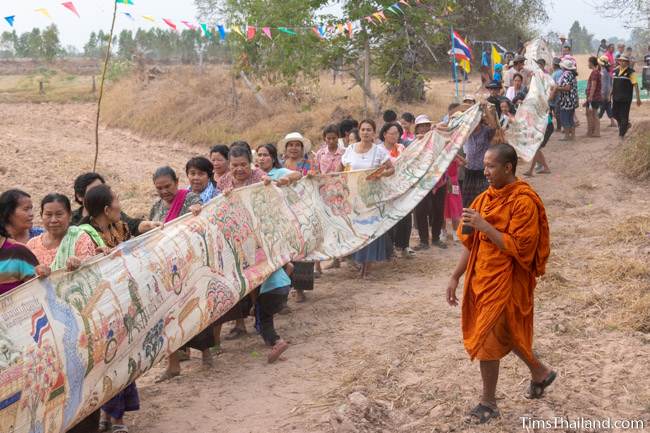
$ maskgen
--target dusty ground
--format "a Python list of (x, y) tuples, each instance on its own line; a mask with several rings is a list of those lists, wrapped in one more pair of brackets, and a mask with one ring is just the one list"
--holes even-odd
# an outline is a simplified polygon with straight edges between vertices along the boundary
[[(543, 400), (529, 401), (522, 397), (528, 380), (524, 366), (511, 355), (503, 361), (498, 394), (503, 419), (483, 428), (463, 426), (462, 415), (476, 403), (480, 388), (478, 365), (469, 361), (461, 345), (459, 308), (449, 308), (443, 299), (446, 282), (460, 252), (460, 246), (427, 252), (410, 261), (400, 260), (377, 268), (371, 281), (360, 283), (348, 268), (326, 272), (305, 304), (290, 303), (292, 314), (278, 318), (278, 332), (292, 343), (285, 360), (269, 367), (265, 361), (265, 348), (257, 335), (223, 345), (214, 370), (201, 371), (197, 352), (184, 366), (183, 376), (165, 384), (153, 384), (161, 366), (139, 380), (143, 408), (127, 419), (135, 433), (172, 433), (190, 431), (198, 433), (327, 432), (423, 432), (452, 431), (525, 432), (521, 416), (550, 419), (554, 416), (625, 419), (643, 418), (650, 425), (650, 380), (647, 375), (650, 344), (650, 328), (647, 311), (635, 311), (635, 293), (650, 293), (650, 213), (648, 184), (633, 184), (614, 173), (607, 163), (618, 145), (614, 130), (603, 126), (603, 139), (585, 139), (566, 145), (553, 137), (546, 150), (554, 174), (536, 177), (531, 181), (546, 203), (551, 222), (553, 250), (546, 277), (539, 283), (536, 300), (535, 346), (542, 359), (558, 371), (559, 377)], [(92, 106), (71, 105), (0, 105), (0, 149), (0, 187), (22, 186), (38, 198), (52, 190), (71, 194), (73, 176), (92, 167)], [(153, 201), (153, 190), (149, 176), (156, 167), (167, 163), (181, 171), (187, 157), (204, 151), (177, 144), (146, 140), (120, 130), (103, 130), (100, 169), (120, 193), (127, 211), (134, 215), (145, 212)], [(650, 112), (646, 106), (632, 117), (647, 116)]]

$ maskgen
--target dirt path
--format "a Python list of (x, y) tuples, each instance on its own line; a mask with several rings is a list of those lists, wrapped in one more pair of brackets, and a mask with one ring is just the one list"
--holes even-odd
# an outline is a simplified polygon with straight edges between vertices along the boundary
[[(375, 269), (371, 281), (360, 283), (348, 268), (326, 272), (306, 304), (289, 303), (294, 313), (278, 318), (277, 329), (292, 344), (283, 362), (267, 366), (264, 345), (257, 335), (224, 344), (214, 369), (202, 372), (197, 352), (184, 366), (183, 376), (164, 384), (153, 384), (161, 366), (138, 380), (143, 409), (129, 418), (134, 433), (216, 432), (424, 432), (453, 431), (522, 432), (522, 416), (551, 419), (555, 416), (622, 419), (645, 418), (649, 427), (650, 393), (647, 365), (650, 354), (650, 336), (633, 330), (639, 323), (630, 323), (635, 300), (625, 296), (642, 286), (650, 291), (649, 240), (641, 231), (650, 226), (648, 185), (636, 185), (619, 178), (606, 164), (617, 144), (614, 129), (604, 128), (602, 139), (583, 139), (567, 145), (553, 137), (546, 151), (554, 174), (530, 180), (546, 203), (551, 223), (553, 252), (546, 277), (540, 281), (536, 299), (535, 347), (540, 356), (559, 372), (559, 378), (544, 400), (530, 402), (522, 396), (528, 381), (524, 366), (511, 355), (503, 361), (498, 396), (503, 418), (487, 427), (466, 429), (461, 422), (465, 412), (476, 403), (480, 389), (478, 365), (469, 361), (461, 342), (459, 308), (449, 308), (443, 300), (447, 279), (461, 250), (458, 244), (445, 251), (432, 250), (411, 261), (398, 260)], [(69, 193), (73, 177), (92, 162), (90, 105), (0, 105), (3, 157), (0, 163), (0, 181), (3, 188), (20, 178), (20, 186), (32, 191), (56, 190)], [(154, 194), (148, 177), (154, 168), (167, 162), (179, 170), (193, 151), (182, 146), (140, 139), (124, 131), (105, 130), (101, 169), (122, 194), (127, 211), (134, 214), (147, 210)]]

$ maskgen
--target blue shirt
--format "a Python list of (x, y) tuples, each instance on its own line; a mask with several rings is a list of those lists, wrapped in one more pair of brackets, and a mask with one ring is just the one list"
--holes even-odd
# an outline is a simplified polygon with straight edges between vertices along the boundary
[[(291, 284), (291, 280), (282, 267), (272, 274), (265, 280), (260, 289), (260, 294), (276, 291), (279, 293), (286, 292), (281, 294), (288, 294)], [(291, 170), (284, 168), (273, 168), (266, 174), (273, 180), (278, 180), (293, 172)], [(286, 289), (281, 291), (275, 289)]]
[(38, 227), (33, 227), (29, 229), (29, 238), (31, 239), (40, 235), (44, 233), (44, 228)]
[[(207, 187), (200, 193), (201, 204), (205, 204), (220, 194), (219, 190), (216, 186), (216, 184), (209, 180)], [(191, 193), (191, 186), (187, 188)]]
[(271, 179), (276, 181), (292, 173), (292, 171), (286, 168), (272, 168), (267, 174)]

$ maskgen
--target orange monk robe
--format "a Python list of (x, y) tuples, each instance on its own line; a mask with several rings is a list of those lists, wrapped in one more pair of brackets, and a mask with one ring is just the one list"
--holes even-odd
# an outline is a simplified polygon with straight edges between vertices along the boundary
[(514, 348), (518, 349), (527, 360), (533, 361), (532, 343), (533, 337), (533, 295), (537, 277), (543, 275), (550, 250), (549, 227), (544, 207), (540, 198), (527, 183), (519, 180), (501, 189), (490, 188), (476, 198), (471, 207), (479, 212), (484, 219), (502, 233), (505, 249), (501, 250), (483, 233), (476, 231), (470, 235), (463, 235), (459, 227), (459, 235), (463, 243), (471, 252), (466, 270), (462, 310), (462, 328), (465, 347), (472, 359), (486, 360), (499, 360)]

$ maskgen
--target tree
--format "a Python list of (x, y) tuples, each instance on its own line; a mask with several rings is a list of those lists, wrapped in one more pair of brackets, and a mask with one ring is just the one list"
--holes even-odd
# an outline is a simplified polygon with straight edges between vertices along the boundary
[(83, 49), (84, 53), (84, 56), (89, 57), (97, 57), (97, 48), (98, 44), (97, 35), (94, 31), (90, 34), (88, 42), (84, 45)]
[[(372, 73), (386, 85), (389, 93), (401, 100), (411, 101), (424, 98), (425, 73), (437, 64), (448, 65), (448, 51), (450, 47), (450, 27), (452, 26), (469, 42), (474, 39), (488, 39), (512, 46), (533, 37), (533, 24), (544, 21), (547, 17), (542, 0), (494, 0), (482, 2), (471, 0), (459, 0), (455, 1), (438, 0), (426, 2), (411, 8), (402, 13), (385, 12), (388, 18), (382, 25), (372, 27), (369, 33), (372, 63)], [(352, 0), (346, 2), (345, 13), (352, 19), (362, 19), (379, 8), (391, 6), (395, 2)], [(349, 55), (359, 51), (353, 47), (354, 41), (350, 41), (347, 48)], [(355, 65), (354, 59), (349, 58), (348, 65)], [(475, 61), (480, 59), (480, 53), (475, 52)], [(360, 33), (362, 39), (365, 32)]]
[(201, 36), (199, 32), (195, 30), (184, 30), (181, 34), (179, 42), (179, 46), (181, 58), (181, 62), (184, 64), (190, 64), (198, 62), (198, 49), (200, 45), (200, 40)]
[(5, 58), (10, 58), (15, 56), (15, 49), (18, 38), (18, 37), (14, 29), (12, 32), (4, 31), (0, 37), (0, 57)]
[(34, 28), (31, 32), (21, 35), (20, 39), (24, 41), (24, 54), (20, 57), (43, 58), (43, 42), (41, 32), (39, 28)]
[[(275, 29), (282, 27), (311, 27), (314, 18), (321, 7), (327, 4), (328, 0), (224, 0), (222, 9), (216, 8), (225, 18), (227, 24), (240, 25), (246, 22), (258, 23), (258, 35), (251, 41), (234, 35), (227, 40), (238, 68), (255, 77), (272, 83), (279, 82), (294, 86), (300, 81), (305, 85), (312, 83), (319, 75), (322, 65), (322, 50), (327, 49), (326, 44), (310, 32), (303, 32), (300, 36), (283, 33)], [(216, 5), (216, 0), (194, 0), (200, 12)], [(272, 39), (267, 38), (262, 32), (264, 26), (272, 27), (275, 34)]]
[(593, 35), (589, 33), (585, 27), (580, 25), (579, 21), (574, 21), (570, 29), (568, 37), (572, 45), (572, 52), (576, 54), (580, 54), (591, 53), (593, 49)]
[(57, 26), (54, 24), (52, 24), (43, 31), (41, 39), (42, 43), (42, 47), (41, 52), (46, 61), (50, 62), (52, 61), (63, 52), (60, 42), (59, 37), (59, 32)]
[(624, 27), (631, 29), (638, 29), (642, 30), (650, 28), (650, 3), (646, 0), (604, 0), (594, 7), (604, 18), (616, 18), (624, 22)]
[(635, 47), (638, 51), (642, 53), (646, 53), (648, 49), (650, 42), (650, 28), (643, 29), (639, 28), (635, 29), (631, 32), (629, 45)]
[(137, 49), (137, 45), (133, 35), (132, 31), (128, 30), (124, 30), (119, 34), (118, 41), (118, 48), (117, 53), (118, 57), (129, 60), (131, 60)]

